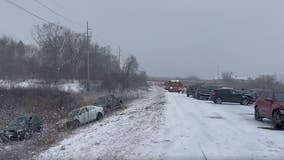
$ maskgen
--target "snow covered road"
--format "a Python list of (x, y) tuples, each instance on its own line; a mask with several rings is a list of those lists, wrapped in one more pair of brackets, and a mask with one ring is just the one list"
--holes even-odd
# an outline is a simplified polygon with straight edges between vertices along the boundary
[(196, 100), (192, 98), (188, 98), (184, 95), (173, 93), (166, 93), (166, 97), (168, 101), (166, 105), (166, 113), (165, 124), (161, 129), (158, 135), (154, 137), (156, 141), (161, 143), (150, 144), (151, 140), (148, 141), (149, 146), (141, 147), (136, 151), (139, 152), (143, 151), (145, 156), (150, 157), (153, 159), (202, 159), (206, 160), (215, 159), (271, 159), (284, 159), (284, 132), (275, 130), (263, 129), (266, 128), (271, 128), (269, 121), (263, 122), (256, 122), (253, 115), (254, 111), (252, 106), (244, 106), (236, 104), (224, 104), (220, 105), (207, 101)]
[(252, 106), (243, 106), (236, 104), (228, 104), (218, 105), (208, 101), (201, 101), (189, 98), (182, 94), (173, 93), (169, 93), (158, 88), (154, 88), (142, 98), (133, 102), (127, 109), (119, 112), (115, 115), (107, 118), (100, 122), (92, 124), (82, 129), (77, 130), (74, 135), (66, 139), (56, 146), (41, 154), (38, 158), (43, 159), (121, 159), (160, 159), (164, 160), (169, 159), (199, 159), (203, 160), (218, 159), (280, 159), (284, 158), (284, 132), (268, 129), (272, 126), (269, 121), (261, 122), (254, 121)]

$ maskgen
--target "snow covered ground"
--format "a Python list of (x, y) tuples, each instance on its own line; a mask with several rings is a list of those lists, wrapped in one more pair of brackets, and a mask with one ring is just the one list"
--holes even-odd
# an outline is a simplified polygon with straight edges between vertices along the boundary
[(253, 106), (243, 106), (236, 104), (228, 104), (218, 105), (208, 101), (201, 101), (189, 98), (182, 94), (168, 93), (158, 88), (154, 88), (141, 99), (136, 100), (124, 110), (97, 123), (92, 124), (82, 129), (75, 131), (74, 135), (66, 139), (55, 146), (44, 152), (37, 158), (45, 160), (50, 159), (137, 159), (199, 159), (203, 160), (218, 159), (284, 159), (284, 131), (270, 130), (271, 126), (270, 121), (258, 122), (253, 119)]
[[(35, 79), (29, 79), (27, 80), (20, 80), (16, 81), (10, 80), (0, 80), (0, 87), (9, 89), (10, 88), (35, 88), (44, 87), (45, 83), (43, 81)], [(70, 81), (66, 80), (65, 80), (56, 85), (51, 85), (51, 87), (57, 88), (62, 91), (70, 92), (75, 93), (79, 93), (83, 91), (84, 89), (84, 88), (80, 83), (80, 82), (76, 80), (72, 83)]]
[[(124, 110), (116, 112), (115, 114), (105, 118), (100, 122), (93, 123), (75, 131), (74, 135), (64, 140), (54, 147), (41, 154), (38, 159), (48, 160), (53, 159), (53, 160), (72, 159), (80, 159), (84, 160), (95, 159), (104, 159), (108, 160), (117, 159), (127, 159), (134, 149), (143, 143), (144, 140), (149, 138), (156, 132), (158, 132), (162, 119), (162, 115), (164, 107), (165, 99), (163, 90), (159, 88), (154, 88), (147, 92), (142, 98), (135, 100)], [(134, 155), (135, 157), (140, 155)]]
[[(271, 126), (268, 121), (264, 122), (256, 122), (253, 115), (254, 111), (252, 106), (244, 106), (236, 104), (225, 104), (221, 105), (215, 104), (209, 101), (201, 101), (186, 97), (183, 95), (172, 93), (166, 93), (166, 98), (168, 99), (165, 124), (162, 128), (157, 136), (152, 139), (148, 140), (148, 146), (142, 146), (135, 151), (139, 152), (143, 151), (143, 155), (156, 159), (160, 158), (163, 159), (183, 159), (187, 158), (200, 159), (269, 159), (279, 159), (284, 158), (284, 132), (275, 130), (270, 130)], [(162, 143), (150, 143), (155, 140), (157, 142), (164, 142)]]

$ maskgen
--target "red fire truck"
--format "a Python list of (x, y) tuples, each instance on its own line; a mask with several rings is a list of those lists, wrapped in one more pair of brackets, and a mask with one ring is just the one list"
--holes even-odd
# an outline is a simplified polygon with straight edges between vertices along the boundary
[(168, 81), (166, 89), (170, 92), (183, 92), (184, 91), (184, 87), (182, 82), (179, 80), (171, 80), (169, 81)]

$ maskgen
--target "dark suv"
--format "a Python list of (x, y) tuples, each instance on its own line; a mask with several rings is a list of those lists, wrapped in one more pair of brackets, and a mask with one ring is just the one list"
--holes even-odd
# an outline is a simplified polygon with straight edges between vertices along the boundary
[(213, 90), (218, 88), (219, 87), (209, 86), (202, 86), (204, 87), (200, 87), (195, 90), (193, 97), (200, 100), (208, 100), (210, 98), (210, 94)]
[(95, 102), (94, 105), (99, 107), (103, 107), (105, 113), (107, 113), (111, 111), (122, 107), (123, 101), (119, 98), (113, 95), (109, 95), (111, 96), (106, 96), (98, 98)]
[(0, 130), (0, 137), (3, 142), (6, 142), (12, 140), (18, 140), (18, 141), (22, 140), (27, 139), (35, 132), (40, 132), (42, 128), (42, 122), (41, 117), (40, 117), (37, 115), (30, 117), (19, 117), (10, 122), (7, 127)]
[(217, 104), (221, 104), (222, 102), (226, 102), (239, 103), (243, 105), (253, 104), (253, 98), (251, 96), (244, 94), (242, 94), (237, 91), (233, 89), (218, 89), (211, 92), (211, 96), (210, 98), (213, 102)]
[(275, 92), (271, 91), (272, 92), (264, 92), (257, 100), (255, 106), (255, 120), (260, 121), (264, 120), (263, 119), (263, 118), (267, 118), (273, 121), (275, 128), (283, 128), (284, 124), (284, 91), (278, 92), (280, 91)]

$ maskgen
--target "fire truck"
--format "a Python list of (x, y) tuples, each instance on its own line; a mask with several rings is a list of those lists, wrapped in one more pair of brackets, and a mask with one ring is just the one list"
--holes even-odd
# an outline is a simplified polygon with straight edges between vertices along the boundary
[(182, 92), (184, 91), (184, 87), (182, 82), (179, 80), (171, 80), (167, 82), (167, 84), (166, 89), (170, 92)]

